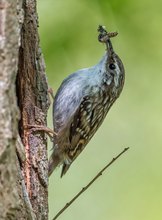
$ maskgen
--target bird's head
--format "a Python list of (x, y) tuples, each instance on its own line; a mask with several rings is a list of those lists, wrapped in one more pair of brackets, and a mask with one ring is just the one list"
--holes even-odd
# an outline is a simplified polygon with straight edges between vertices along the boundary
[(113, 46), (110, 38), (117, 36), (119, 34), (116, 32), (107, 32), (104, 26), (99, 25), (98, 30), (99, 33), (98, 38), (99, 42), (107, 44), (106, 45), (106, 54), (107, 52), (106, 61), (106, 67), (108, 74), (109, 74), (114, 78), (115, 86), (117, 87), (121, 86), (122, 83), (123, 85), (124, 77), (124, 67), (122, 62), (118, 55), (114, 52)]

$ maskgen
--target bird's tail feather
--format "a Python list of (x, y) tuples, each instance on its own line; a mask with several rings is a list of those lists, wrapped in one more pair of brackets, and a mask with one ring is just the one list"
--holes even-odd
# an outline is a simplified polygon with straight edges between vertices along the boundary
[(61, 179), (63, 176), (64, 175), (65, 175), (70, 166), (70, 164), (63, 163), (61, 174)]
[(52, 154), (49, 160), (48, 167), (48, 175), (50, 176), (55, 169), (60, 163), (61, 161), (60, 157), (59, 157), (56, 155), (54, 155)]

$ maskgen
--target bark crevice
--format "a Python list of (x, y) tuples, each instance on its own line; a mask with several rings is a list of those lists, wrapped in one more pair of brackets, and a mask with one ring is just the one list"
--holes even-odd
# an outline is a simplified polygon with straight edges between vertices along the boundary
[(38, 20), (36, 8), (36, 0), (19, 0), (15, 1), (9, 0), (2, 0), (0, 3), (0, 94), (0, 107), (1, 111), (0, 118), (0, 192), (0, 219), (48, 219), (48, 169), (47, 146), (47, 138), (43, 131), (33, 131), (27, 128), (26, 124), (36, 124), (45, 126), (47, 122), (47, 113), (49, 105), (48, 86), (45, 71), (45, 66), (43, 56), (39, 45), (38, 24)]

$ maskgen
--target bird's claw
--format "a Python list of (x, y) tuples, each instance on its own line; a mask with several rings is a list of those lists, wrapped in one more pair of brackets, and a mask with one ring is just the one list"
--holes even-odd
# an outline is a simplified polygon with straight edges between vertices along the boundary
[(53, 143), (53, 139), (55, 135), (56, 136), (58, 134), (51, 129), (47, 127), (42, 125), (38, 125), (34, 124), (35, 125), (29, 124), (28, 124), (24, 127), (27, 129), (31, 129), (33, 131), (42, 131), (46, 132), (46, 133), (50, 138)]

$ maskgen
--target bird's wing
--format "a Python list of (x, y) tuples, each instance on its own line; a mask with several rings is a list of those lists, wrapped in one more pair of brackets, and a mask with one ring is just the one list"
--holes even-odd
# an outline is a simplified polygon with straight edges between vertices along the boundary
[(105, 113), (104, 115), (104, 110), (103, 105), (99, 102), (95, 102), (95, 101), (94, 97), (86, 96), (82, 99), (82, 100), (77, 110), (74, 115), (69, 128), (69, 146), (66, 152), (71, 162), (68, 164), (64, 163), (63, 166), (61, 176), (63, 176), (67, 171), (72, 163), (82, 151), (95, 133), (98, 128), (103, 120)]
[(69, 158), (73, 161), (81, 152), (92, 137), (97, 130), (103, 120), (105, 113), (104, 114), (104, 109), (102, 103), (102, 101), (95, 101), (98, 100), (98, 97), (85, 96), (82, 101), (79, 107), (74, 116), (73, 120), (71, 124), (69, 135), (69, 139), (71, 144), (69, 151)]
[(91, 118), (93, 113), (92, 110), (92, 104), (89, 96), (85, 96), (82, 100), (80, 104), (72, 117), (71, 121), (69, 125), (68, 132), (68, 138), (69, 144), (67, 148), (66, 153), (70, 162), (71, 163), (67, 163), (65, 161), (62, 168), (61, 177), (66, 173), (69, 168), (71, 164), (81, 152), (84, 148), (88, 142), (89, 137), (91, 128)]

